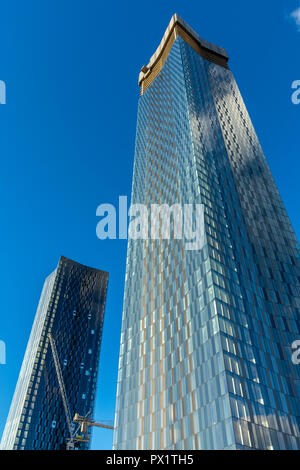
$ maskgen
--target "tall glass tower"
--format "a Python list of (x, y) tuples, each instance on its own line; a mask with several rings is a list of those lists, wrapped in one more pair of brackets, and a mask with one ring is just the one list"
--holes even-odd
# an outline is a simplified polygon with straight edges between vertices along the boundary
[(141, 95), (139, 99), (132, 196), (132, 203), (151, 204), (203, 204), (205, 209), (205, 245), (200, 251), (187, 251), (181, 240), (129, 240), (120, 351), (114, 442), (114, 449), (300, 449), (300, 366), (293, 365), (291, 344), (300, 338), (300, 296), (299, 245), (233, 75), (228, 66), (228, 56), (225, 50), (203, 40), (178, 16), (174, 15), (157, 50), (140, 74)]
[[(71, 418), (77, 413), (82, 416), (88, 414), (93, 415), (97, 378), (98, 365), (102, 335), (108, 278), (108, 273), (84, 266), (62, 256), (54, 272), (48, 276), (45, 282), (33, 325), (1, 442), (1, 449), (34, 450), (46, 449), (55, 450), (65, 449), (70, 433), (54, 359), (58, 359)], [(57, 356), (53, 354), (49, 338), (49, 333), (54, 343)], [(80, 448), (87, 448), (89, 444), (83, 443)]]

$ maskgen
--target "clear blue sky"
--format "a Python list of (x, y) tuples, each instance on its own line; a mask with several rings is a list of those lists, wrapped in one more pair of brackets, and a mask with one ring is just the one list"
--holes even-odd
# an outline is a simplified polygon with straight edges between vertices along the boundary
[[(7, 365), (0, 365), (0, 434), (3, 428), (18, 375), (44, 279), (55, 267), (61, 254), (82, 263), (109, 271), (110, 275), (96, 411), (95, 416), (104, 420), (113, 418), (114, 412), (126, 253), (126, 241), (101, 241), (96, 238), (96, 207), (103, 202), (117, 204), (119, 195), (130, 195), (133, 161), (138, 90), (137, 81), (140, 68), (154, 52), (173, 13), (177, 12), (201, 37), (226, 48), (230, 56), (230, 64), (242, 93), (298, 237), (300, 233), (299, 201), (300, 143), (300, 107), (291, 103), (291, 83), (300, 79), (300, 31), (288, 15), (300, 6), (300, 1), (225, 0), (201, 1), (154, 0), (144, 5), (141, 1), (59, 0), (11, 0), (0, 4), (0, 78), (7, 84), (7, 105), (0, 105), (1, 269), (1, 291), (0, 338), (7, 344)], [(112, 432), (95, 429), (92, 448), (111, 449)]]

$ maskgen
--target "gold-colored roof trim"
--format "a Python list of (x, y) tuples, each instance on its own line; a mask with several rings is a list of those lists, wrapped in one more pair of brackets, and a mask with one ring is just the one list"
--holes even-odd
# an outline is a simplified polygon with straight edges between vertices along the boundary
[(156, 51), (151, 58), (147, 66), (143, 66), (139, 75), (139, 83), (142, 95), (159, 73), (163, 66), (173, 44), (177, 36), (181, 36), (186, 42), (204, 58), (220, 65), (224, 67), (228, 67), (227, 63), (229, 58), (226, 50), (202, 39), (176, 14), (174, 14), (166, 30), (161, 42)]

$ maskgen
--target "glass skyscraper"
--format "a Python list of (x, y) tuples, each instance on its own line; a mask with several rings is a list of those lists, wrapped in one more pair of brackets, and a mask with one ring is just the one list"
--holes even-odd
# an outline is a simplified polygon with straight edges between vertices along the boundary
[[(89, 418), (93, 416), (99, 358), (102, 335), (108, 278), (108, 273), (84, 266), (62, 256), (54, 272), (47, 277), (43, 289), (12, 402), (1, 442), (1, 449), (34, 450), (47, 449), (56, 450), (65, 449), (70, 434), (53, 355), (49, 339), (49, 333), (54, 342), (63, 380), (71, 418), (77, 413), (82, 416), (90, 413)], [(88, 448), (88, 444), (84, 443), (79, 445), (81, 449)]]
[(129, 240), (128, 245), (115, 423), (114, 449), (300, 449), (300, 367), (292, 363), (292, 343), (300, 338), (300, 296), (299, 245), (233, 75), (228, 66), (228, 56), (225, 50), (203, 40), (178, 16), (174, 14), (160, 45), (147, 66), (142, 67), (139, 79), (141, 94), (139, 100), (132, 195), (132, 204), (203, 204), (205, 209), (205, 245), (200, 251), (186, 251), (182, 240)]

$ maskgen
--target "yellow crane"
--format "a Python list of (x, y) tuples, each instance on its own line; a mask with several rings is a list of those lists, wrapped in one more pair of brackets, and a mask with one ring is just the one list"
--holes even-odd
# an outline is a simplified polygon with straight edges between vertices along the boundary
[[(107, 429), (114, 429), (114, 427), (110, 425), (103, 422), (97, 422), (90, 418), (89, 417), (89, 412), (85, 417), (78, 415), (80, 414), (76, 413), (72, 421), (71, 414), (66, 392), (65, 386), (62, 373), (55, 341), (50, 332), (48, 335), (54, 362), (59, 385), (61, 395), (66, 416), (67, 424), (70, 436), (66, 444), (68, 450), (71, 450), (75, 448), (76, 444), (83, 443), (88, 443), (90, 440), (90, 436), (88, 433), (88, 427), (99, 427)], [(72, 426), (72, 422), (80, 425), (74, 430)]]
[[(80, 414), (76, 413), (73, 419), (73, 422), (81, 424), (80, 425), (80, 432), (84, 435), (82, 436), (87, 436), (89, 426), (90, 427), (99, 427), (112, 430), (115, 428), (114, 427), (110, 425), (103, 422), (97, 422), (92, 419), (88, 419), (88, 415), (84, 417), (79, 415)], [(84, 441), (87, 442), (89, 441)]]

